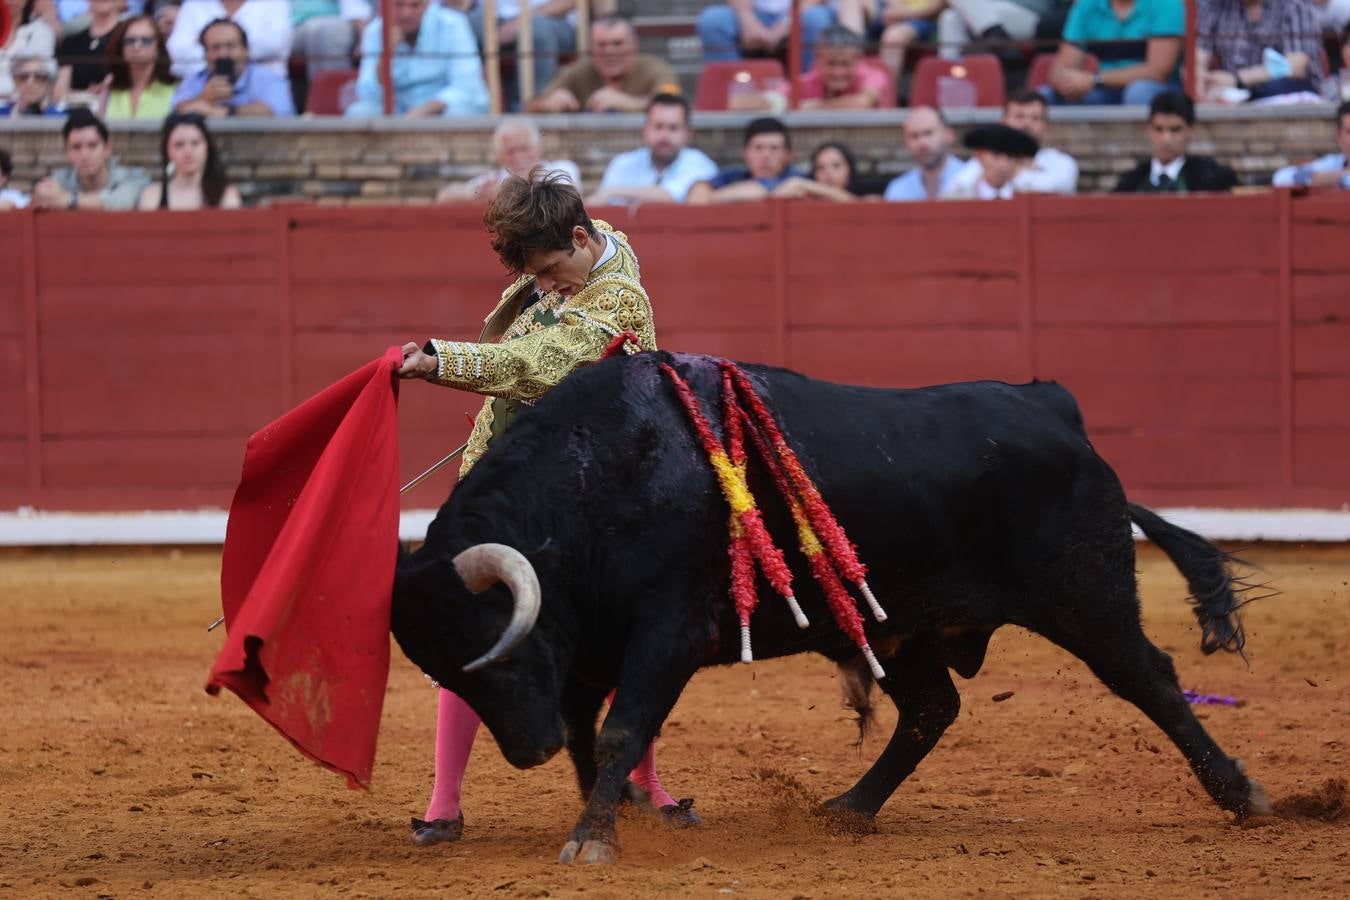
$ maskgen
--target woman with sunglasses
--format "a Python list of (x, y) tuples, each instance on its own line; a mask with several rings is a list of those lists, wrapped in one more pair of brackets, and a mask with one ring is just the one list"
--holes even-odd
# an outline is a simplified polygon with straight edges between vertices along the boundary
[(10, 28), (7, 34), (0, 34), (0, 105), (6, 105), (13, 100), (17, 88), (11, 78), (11, 66), (15, 57), (34, 57), (47, 61), (53, 61), (56, 42), (56, 30), (53, 25), (59, 27), (60, 23), (51, 0), (0, 0), (0, 6), (9, 17)]
[(139, 15), (121, 22), (111, 34), (107, 48), (108, 88), (104, 96), (102, 115), (105, 120), (151, 119), (160, 120), (169, 115), (175, 82), (170, 73), (170, 61), (163, 37), (159, 34), (152, 16)]
[(161, 133), (161, 155), (163, 175), (161, 181), (147, 186), (141, 193), (139, 204), (140, 210), (197, 210), (207, 208), (239, 209), (242, 200), (236, 189), (228, 183), (223, 162), (202, 116), (196, 112), (170, 115), (165, 121)]

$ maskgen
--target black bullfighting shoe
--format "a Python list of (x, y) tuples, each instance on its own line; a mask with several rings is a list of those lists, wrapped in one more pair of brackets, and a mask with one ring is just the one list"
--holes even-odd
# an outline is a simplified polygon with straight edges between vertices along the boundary
[(692, 808), (694, 804), (693, 798), (684, 798), (675, 803), (660, 808), (659, 812), (664, 822), (672, 828), (682, 829), (702, 826), (702, 819)]
[(464, 820), (462, 813), (453, 820), (447, 819), (437, 819), (430, 822), (415, 818), (410, 819), (412, 832), (411, 840), (414, 845), (422, 847), (430, 846), (443, 842), (452, 842), (460, 839), (463, 831)]

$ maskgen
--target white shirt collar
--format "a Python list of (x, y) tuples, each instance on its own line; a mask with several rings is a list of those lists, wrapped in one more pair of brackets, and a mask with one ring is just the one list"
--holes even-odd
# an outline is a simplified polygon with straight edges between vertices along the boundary
[(1150, 181), (1153, 185), (1157, 185), (1161, 175), (1166, 174), (1173, 182), (1177, 181), (1185, 161), (1185, 156), (1179, 156), (1170, 163), (1164, 166), (1155, 158), (1151, 160)]
[(982, 200), (1003, 199), (1011, 199), (1014, 195), (1014, 191), (1013, 182), (1009, 182), (1000, 189), (995, 189), (981, 176), (976, 185), (976, 190), (977, 198)]
[(617, 245), (612, 236), (605, 234), (604, 237), (606, 245), (605, 249), (599, 258), (592, 267), (591, 272), (594, 272), (616, 255), (617, 251)]

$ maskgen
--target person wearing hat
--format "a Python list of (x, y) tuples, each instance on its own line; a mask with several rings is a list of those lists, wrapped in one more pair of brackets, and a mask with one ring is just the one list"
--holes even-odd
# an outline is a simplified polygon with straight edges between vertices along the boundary
[(1026, 132), (1001, 123), (978, 126), (967, 133), (963, 141), (966, 147), (972, 150), (981, 167), (978, 179), (955, 182), (942, 195), (941, 199), (973, 199), (982, 200), (1011, 198), (1015, 194), (1014, 179), (1018, 172), (1032, 163), (1040, 148), (1036, 139)]

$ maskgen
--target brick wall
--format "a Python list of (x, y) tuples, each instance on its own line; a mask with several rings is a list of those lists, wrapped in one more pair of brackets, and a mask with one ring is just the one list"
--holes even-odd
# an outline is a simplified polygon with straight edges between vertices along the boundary
[[(441, 122), (352, 122), (330, 119), (308, 119), (264, 125), (236, 120), (217, 126), (232, 178), (249, 202), (295, 195), (327, 204), (428, 203), (443, 183), (470, 177), (485, 168), (493, 120), (476, 118)], [(1193, 152), (1214, 155), (1235, 167), (1244, 185), (1268, 184), (1274, 169), (1290, 161), (1308, 159), (1335, 149), (1330, 106), (1255, 110), (1203, 109)], [(1118, 174), (1147, 152), (1141, 109), (1057, 110), (1050, 143), (1077, 157), (1081, 168), (1081, 191), (1108, 190)], [(855, 149), (865, 169), (896, 175), (909, 165), (900, 136), (903, 110), (845, 114), (798, 114), (789, 118), (800, 159), (826, 139), (844, 140)], [(639, 116), (585, 116), (539, 117), (547, 158), (568, 157), (579, 164), (588, 189), (597, 183), (610, 156), (638, 145)], [(35, 180), (63, 163), (58, 121), (6, 123), (0, 142), (15, 158), (14, 186), (27, 191)], [(744, 115), (708, 114), (696, 117), (696, 144), (723, 164), (738, 161)], [(153, 125), (133, 124), (114, 130), (114, 142), (122, 162), (158, 169), (158, 133)], [(997, 117), (990, 110), (954, 118), (957, 127)]]

